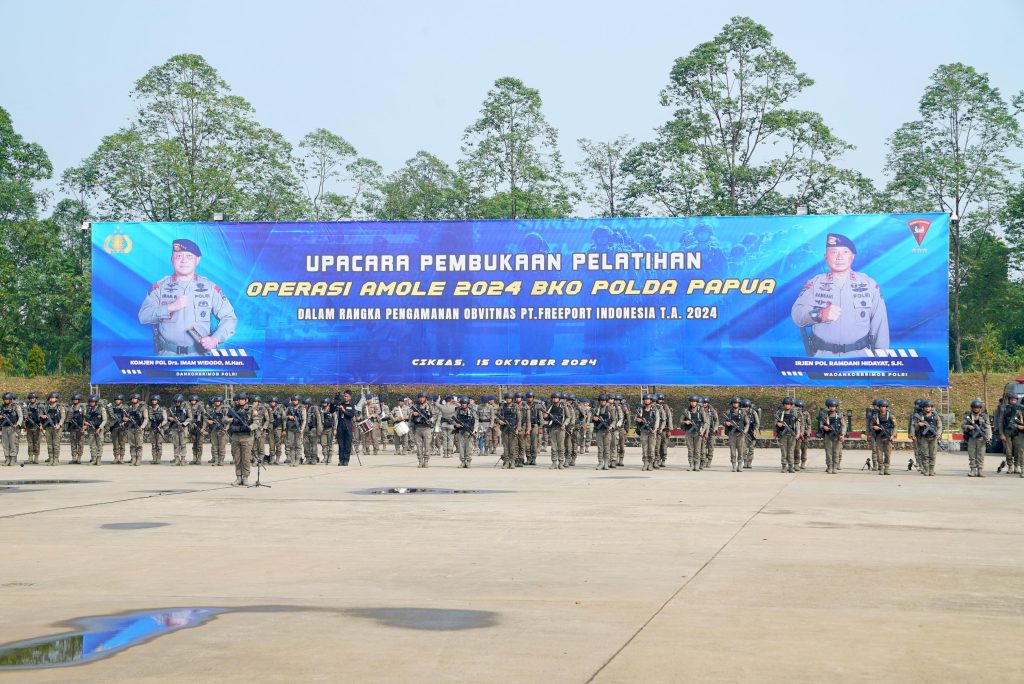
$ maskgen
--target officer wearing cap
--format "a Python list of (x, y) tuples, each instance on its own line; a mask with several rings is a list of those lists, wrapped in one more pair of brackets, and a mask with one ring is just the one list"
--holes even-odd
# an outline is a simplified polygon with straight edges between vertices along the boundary
[(987, 413), (983, 410), (984, 404), (980, 399), (976, 399), (971, 402), (969, 411), (964, 413), (961, 426), (964, 437), (967, 442), (967, 448), (970, 470), (968, 476), (975, 477), (984, 477), (983, 469), (986, 446), (991, 440), (993, 435), (992, 422)]
[(23, 423), (23, 414), (21, 406), (16, 401), (17, 396), (12, 393), (8, 392), (3, 394), (2, 405), (0, 409), (0, 432), (2, 439), (5, 461), (4, 465), (11, 466), (17, 464), (17, 457), (20, 433)]
[[(161, 279), (154, 284), (141, 306), (138, 316), (139, 323), (152, 326), (155, 352), (159, 355), (206, 355), (235, 334), (237, 320), (233, 307), (219, 287), (206, 278), (196, 273), (202, 254), (198, 246), (189, 239), (176, 239), (172, 244), (171, 264), (174, 273)], [(214, 318), (217, 322), (214, 329)]]
[(857, 251), (853, 242), (845, 235), (830, 233), (826, 238), (825, 260), (829, 270), (825, 273), (817, 275), (805, 284), (791, 309), (792, 321), (800, 327), (806, 353), (810, 356), (836, 357), (847, 356), (864, 356), (870, 350), (886, 350), (890, 343), (886, 306), (877, 283), (867, 275), (851, 270)]

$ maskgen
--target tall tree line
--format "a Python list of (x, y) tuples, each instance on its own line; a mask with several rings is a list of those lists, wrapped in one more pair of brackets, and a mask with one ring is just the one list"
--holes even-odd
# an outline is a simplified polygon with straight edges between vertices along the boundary
[(955, 217), (950, 236), (950, 350), (954, 371), (969, 369), (995, 344), (1005, 369), (1024, 367), (1024, 326), (1018, 301), (1024, 265), (1024, 183), (1014, 157), (1024, 143), (1019, 120), (1024, 111), (1024, 92), (1007, 100), (987, 76), (964, 64), (938, 65), (920, 98), (917, 117), (890, 135), (883, 185), (841, 162), (852, 145), (835, 134), (821, 115), (793, 105), (814, 82), (774, 41), (769, 29), (746, 17), (734, 17), (717, 35), (675, 60), (659, 99), (669, 115), (644, 141), (623, 135), (606, 140), (577, 139), (579, 162), (571, 169), (564, 164), (557, 131), (545, 118), (541, 93), (515, 77), (499, 77), (485, 94), (478, 114), (467, 117), (460, 158), (449, 162), (423, 149), (390, 173), (337, 132), (317, 126), (294, 144), (258, 122), (255, 111), (200, 55), (180, 54), (145, 72), (130, 91), (138, 112), (128, 123), (101, 140), (89, 156), (60, 175), (60, 201), (37, 189), (54, 171), (43, 148), (20, 137), (8, 113), (0, 108), (0, 272), (6, 295), (0, 314), (0, 373), (77, 372), (89, 364), (89, 235), (77, 228), (83, 220), (208, 221), (216, 211), (236, 221), (377, 219), (394, 220), (788, 214), (805, 205), (816, 213), (949, 211)]

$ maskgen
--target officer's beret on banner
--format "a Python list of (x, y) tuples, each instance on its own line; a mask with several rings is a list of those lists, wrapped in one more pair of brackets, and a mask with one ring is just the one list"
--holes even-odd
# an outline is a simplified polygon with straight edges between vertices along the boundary
[(855, 245), (847, 236), (841, 234), (831, 233), (827, 235), (826, 248), (833, 247), (848, 247), (852, 253), (856, 255), (857, 251)]
[(197, 257), (201, 257), (202, 255), (200, 249), (193, 241), (185, 239), (175, 239), (172, 244), (172, 253), (185, 252), (190, 253)]

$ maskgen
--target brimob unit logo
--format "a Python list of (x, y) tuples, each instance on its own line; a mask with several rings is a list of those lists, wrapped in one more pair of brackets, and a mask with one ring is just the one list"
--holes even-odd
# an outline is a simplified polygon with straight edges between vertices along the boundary
[(918, 246), (911, 251), (918, 252), (926, 252), (927, 248), (922, 247), (922, 243), (931, 225), (931, 221), (924, 219), (909, 220), (907, 225)]
[(109, 254), (127, 254), (131, 252), (133, 248), (133, 243), (131, 239), (128, 235), (124, 234), (122, 229), (117, 226), (112, 234), (108, 236), (104, 239), (103, 246), (104, 251)]

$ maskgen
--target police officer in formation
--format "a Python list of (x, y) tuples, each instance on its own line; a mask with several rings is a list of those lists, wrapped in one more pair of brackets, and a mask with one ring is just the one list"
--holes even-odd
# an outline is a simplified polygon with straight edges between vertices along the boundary
[(1006, 457), (1006, 467), (1008, 474), (1018, 474), (1024, 479), (1024, 469), (1022, 461), (1024, 457), (1024, 408), (1020, 405), (1016, 394), (1010, 394), (997, 413), (997, 422)]
[(782, 472), (795, 473), (796, 444), (802, 439), (804, 429), (802, 412), (795, 407), (795, 400), (787, 396), (783, 401), (783, 406), (776, 412), (775, 421), (775, 432), (780, 447)]
[(643, 396), (642, 406), (638, 408), (635, 419), (636, 431), (639, 436), (642, 455), (642, 470), (648, 471), (653, 469), (654, 462), (658, 458), (657, 449), (657, 437), (661, 430), (662, 411), (658, 409), (654, 403), (656, 395), (648, 393)]
[(845, 415), (839, 410), (840, 406), (839, 399), (829, 398), (825, 402), (825, 407), (823, 411), (819, 411), (818, 418), (818, 434), (822, 440), (825, 454), (826, 474), (834, 474), (841, 469), (843, 442), (847, 434), (848, 427)]
[(459, 455), (461, 468), (469, 468), (472, 461), (472, 454), (475, 449), (474, 442), (479, 428), (476, 413), (470, 407), (469, 397), (463, 396), (459, 400), (459, 406), (456, 410), (453, 417), (453, 434), (456, 441), (456, 450)]
[(708, 426), (708, 416), (700, 405), (700, 397), (696, 395), (690, 395), (688, 399), (688, 406), (682, 410), (680, 423), (685, 435), (689, 467), (688, 471), (703, 470), (706, 454), (704, 447), (704, 439), (707, 434)]
[(984, 410), (984, 403), (979, 399), (974, 399), (970, 405), (970, 410), (964, 413), (961, 423), (961, 430), (967, 445), (969, 468), (968, 477), (984, 477), (983, 469), (986, 447), (993, 439), (992, 421)]
[[(123, 463), (127, 446), (131, 465), (140, 465), (146, 440), (151, 444), (152, 463), (160, 464), (163, 439), (171, 441), (176, 466), (185, 465), (186, 448), (191, 440), (194, 465), (201, 462), (204, 438), (209, 434), (213, 465), (224, 465), (226, 447), (230, 442), (237, 486), (248, 483), (252, 457), (277, 465), (282, 445), (290, 466), (300, 465), (304, 446), (307, 450), (307, 462), (317, 462), (316, 446), (323, 448), (324, 462), (329, 464), (335, 437), (342, 449), (342, 434), (351, 430), (357, 415), (348, 392), (315, 406), (295, 394), (284, 407), (272, 396), (268, 405), (242, 391), (236, 398), (236, 407), (226, 408), (218, 395), (206, 407), (198, 395), (176, 394), (166, 409), (155, 394), (145, 406), (139, 393), (132, 394), (127, 404), (119, 393), (109, 405), (91, 394), (84, 405), (80, 394), (72, 394), (69, 406), (62, 405), (56, 392), (48, 393), (45, 406), (32, 391), (23, 405), (8, 391), (0, 408), (0, 427), (5, 465), (17, 465), (20, 439), (24, 433), (29, 444), (28, 464), (38, 463), (39, 446), (45, 438), (50, 466), (58, 464), (62, 432), (68, 432), (72, 464), (80, 464), (87, 444), (91, 464), (100, 465), (105, 437), (109, 434), (115, 464)], [(547, 403), (533, 393), (508, 392), (501, 407), (494, 407), (493, 398), (482, 397), (478, 406), (469, 397), (451, 397), (454, 450), (459, 454), (459, 467), (470, 467), (474, 453), (484, 454), (494, 447), (487, 434), (496, 427), (504, 441), (503, 468), (534, 465), (544, 442), (551, 446), (551, 470), (572, 467), (577, 454), (585, 451), (592, 433), (597, 445), (599, 470), (624, 465), (621, 444), (632, 429), (641, 449), (643, 470), (664, 468), (675, 415), (661, 394), (644, 394), (642, 405), (632, 412), (618, 394), (602, 393), (593, 412), (588, 402), (569, 393), (554, 392)], [(720, 415), (705, 397), (693, 395), (678, 417), (687, 442), (689, 470), (704, 470), (712, 464), (709, 448), (718, 427), (728, 443), (731, 471), (749, 470), (760, 419), (752, 401), (734, 396)], [(812, 435), (822, 440), (827, 474), (841, 471), (843, 445), (850, 427), (837, 399), (829, 397), (813, 422), (802, 401), (788, 396), (775, 415), (775, 431), (780, 448), (783, 473), (806, 468), (803, 450)], [(994, 418), (989, 416), (980, 399), (973, 400), (959, 423), (968, 451), (969, 477), (984, 477), (984, 449), (998, 435), (1005, 445), (1008, 472), (1023, 476), (1019, 463), (1024, 451), (1024, 411), (1013, 394), (1003, 400)], [(428, 467), (433, 436), (440, 428), (442, 402), (431, 402), (425, 392), (418, 393), (416, 403), (402, 399), (386, 415), (392, 424), (409, 423), (420, 467)], [(935, 475), (935, 459), (944, 424), (929, 400), (918, 400), (907, 425), (921, 475)], [(880, 475), (890, 475), (892, 448), (896, 440), (896, 421), (887, 400), (875, 399), (865, 413), (864, 437), (871, 449), (873, 466)]]
[(891, 454), (892, 446), (895, 441), (896, 429), (895, 419), (890, 412), (889, 401), (880, 398), (877, 403), (877, 410), (874, 415), (870, 430), (873, 435), (874, 450), (877, 472), (881, 475), (890, 475), (889, 470), (891, 463)]
[(20, 434), (24, 421), (22, 407), (16, 403), (17, 396), (10, 392), (5, 392), (2, 398), (2, 408), (0, 408), (0, 438), (2, 442), (6, 467), (17, 464)]
[(741, 397), (735, 396), (730, 399), (729, 408), (725, 410), (721, 416), (721, 420), (726, 434), (730, 455), (730, 461), (733, 472), (741, 472), (743, 467), (747, 433), (749, 426), (749, 414), (741, 408)]
[(908, 432), (914, 445), (916, 458), (921, 475), (928, 476), (935, 476), (935, 461), (938, 439), (942, 434), (943, 426), (941, 417), (933, 411), (933, 403), (929, 400), (924, 400), (911, 416), (908, 426)]

